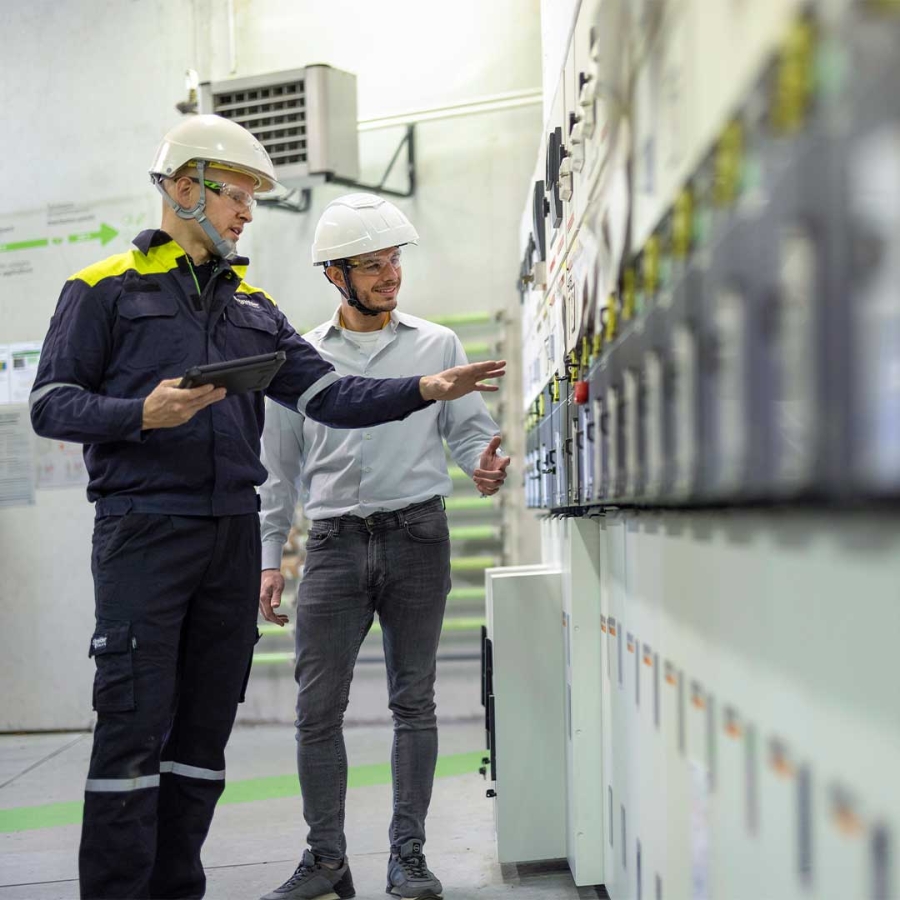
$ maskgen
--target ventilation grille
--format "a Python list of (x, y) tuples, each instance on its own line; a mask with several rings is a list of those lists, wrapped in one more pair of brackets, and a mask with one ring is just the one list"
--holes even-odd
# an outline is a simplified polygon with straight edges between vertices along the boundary
[(236, 122), (251, 132), (265, 148), (276, 167), (307, 163), (307, 131), (305, 86), (303, 78), (284, 82), (213, 94), (213, 112)]

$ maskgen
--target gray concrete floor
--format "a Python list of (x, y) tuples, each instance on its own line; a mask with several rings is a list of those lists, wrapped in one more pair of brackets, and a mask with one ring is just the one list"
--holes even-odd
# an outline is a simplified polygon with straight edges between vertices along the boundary
[[(445, 884), (445, 897), (455, 900), (493, 900), (513, 894), (523, 900), (572, 900), (598, 896), (593, 889), (576, 888), (564, 863), (518, 867), (497, 864), (490, 801), (485, 798), (485, 782), (475, 773), (437, 779), (429, 818), (427, 851), (429, 864)], [(220, 805), (202, 855), (208, 874), (208, 897), (220, 900), (255, 899), (289, 877), (304, 846), (305, 830), (298, 797), (284, 798)], [(0, 810), (80, 800), (90, 749), (90, 735), (79, 734), (0, 736)], [(79, 826), (74, 824), (0, 833), (0, 900), (71, 900), (78, 897), (76, 859)], [(387, 783), (349, 790), (347, 821), (348, 850), (359, 899), (383, 898), (391, 788)], [(235, 729), (227, 754), (229, 782), (295, 772), (293, 730), (284, 725), (240, 726)], [(388, 762), (391, 732), (386, 724), (347, 727), (346, 737), (351, 766)], [(441, 756), (481, 750), (484, 740), (481, 720), (457, 718), (441, 723)]]

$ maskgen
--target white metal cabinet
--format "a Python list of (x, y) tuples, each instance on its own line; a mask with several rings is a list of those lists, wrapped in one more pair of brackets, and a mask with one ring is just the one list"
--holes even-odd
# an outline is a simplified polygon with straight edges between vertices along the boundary
[(564, 687), (564, 656), (562, 627), (561, 571), (557, 568), (525, 567), (486, 569), (487, 636), (492, 660), (492, 682), (488, 700), (491, 717), (491, 747), (495, 780), (494, 814), (500, 863), (563, 858), (566, 854), (566, 813)]
[(602, 750), (601, 695), (599, 688), (602, 679), (599, 581), (600, 573), (600, 528), (598, 519), (565, 519), (566, 550), (563, 575), (564, 623), (566, 639), (566, 687), (568, 719), (566, 733), (567, 761), (567, 854), (571, 871), (577, 885), (599, 884), (604, 881), (603, 855), (598, 851), (603, 843), (604, 780)]

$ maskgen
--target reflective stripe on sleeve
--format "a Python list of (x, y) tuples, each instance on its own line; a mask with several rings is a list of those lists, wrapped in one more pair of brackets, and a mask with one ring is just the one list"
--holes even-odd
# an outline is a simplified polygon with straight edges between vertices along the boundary
[(29, 397), (29, 409), (39, 400), (54, 389), (62, 387), (71, 387), (80, 390), (86, 390), (83, 386), (75, 384), (65, 383), (50, 383), (36, 390), (32, 391)]
[(159, 774), (126, 779), (86, 779), (85, 790), (89, 792), (128, 792), (156, 787), (161, 783)]
[(341, 377), (337, 373), (332, 371), (324, 375), (312, 384), (299, 398), (297, 404), (297, 410), (301, 413), (305, 414), (306, 406), (310, 400), (324, 389), (331, 385)]
[(163, 774), (173, 774), (191, 778), (207, 780), (225, 780), (225, 770), (214, 770), (197, 767), (172, 761), (162, 761), (160, 765), (160, 772)]

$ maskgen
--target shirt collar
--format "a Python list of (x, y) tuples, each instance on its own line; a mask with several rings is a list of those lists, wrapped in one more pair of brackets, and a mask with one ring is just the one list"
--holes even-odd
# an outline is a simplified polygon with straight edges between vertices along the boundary
[[(170, 235), (161, 229), (148, 229), (141, 232), (133, 239), (132, 243), (146, 256), (152, 248), (162, 246), (175, 240)], [(241, 256), (236, 256), (224, 262), (231, 267), (238, 266), (243, 266), (245, 267), (249, 265), (249, 259)]]
[[(418, 325), (413, 318), (404, 314), (395, 309), (390, 314), (390, 320), (387, 327), (396, 334), (399, 324), (409, 328), (418, 328)], [(327, 337), (332, 334), (339, 335), (341, 331), (340, 319), (341, 307), (338, 305), (329, 321), (324, 336)]]

